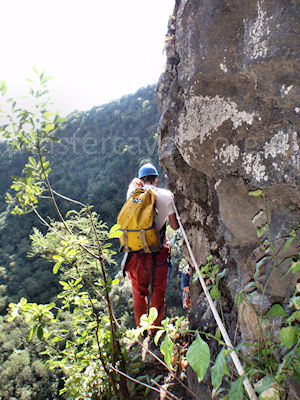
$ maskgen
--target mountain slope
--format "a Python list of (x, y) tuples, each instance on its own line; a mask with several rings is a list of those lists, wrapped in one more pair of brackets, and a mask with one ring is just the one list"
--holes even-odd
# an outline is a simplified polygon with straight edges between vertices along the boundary
[[(155, 100), (155, 86), (148, 86), (131, 95), (125, 96), (120, 99), (84, 112), (72, 112), (56, 133), (60, 141), (49, 148), (50, 154), (46, 157), (50, 159), (52, 169), (50, 180), (55, 190), (69, 197), (94, 206), (94, 210), (110, 225), (114, 224), (119, 210), (124, 202), (128, 183), (135, 175), (141, 163), (149, 160), (158, 164), (156, 133), (156, 128), (159, 116)], [(12, 216), (9, 209), (4, 202), (4, 196), (11, 183), (10, 174), (20, 175), (27, 158), (26, 152), (12, 154), (2, 142), (0, 161), (1, 167), (0, 190), (1, 201), (0, 228), (0, 285), (1, 290), (0, 299), (1, 312), (4, 313), (9, 301), (16, 301), (24, 295), (29, 301), (48, 302), (57, 290), (57, 278), (52, 275), (52, 266), (40, 259), (28, 259), (26, 255), (30, 247), (29, 236), (34, 226), (43, 229), (34, 215)], [(50, 203), (45, 201), (40, 204), (40, 211), (43, 216), (55, 217)], [(63, 201), (59, 203), (64, 213), (70, 209), (70, 205)]]

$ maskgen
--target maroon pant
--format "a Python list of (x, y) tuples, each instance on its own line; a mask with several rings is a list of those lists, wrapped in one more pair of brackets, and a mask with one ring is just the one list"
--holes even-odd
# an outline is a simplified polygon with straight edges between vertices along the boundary
[(133, 253), (126, 267), (127, 270), (132, 283), (133, 297), (133, 305), (136, 323), (138, 327), (140, 324), (140, 318), (143, 314), (147, 314), (148, 302), (147, 296), (149, 295), (149, 286), (151, 289), (152, 294), (151, 298), (150, 307), (155, 307), (158, 312), (158, 316), (153, 325), (159, 326), (164, 317), (165, 305), (165, 293), (167, 281), (168, 269), (168, 257), (170, 253), (170, 247), (168, 243), (156, 254), (155, 261), (156, 265), (155, 269), (154, 286), (152, 288), (152, 272), (153, 260), (151, 254), (139, 254)]

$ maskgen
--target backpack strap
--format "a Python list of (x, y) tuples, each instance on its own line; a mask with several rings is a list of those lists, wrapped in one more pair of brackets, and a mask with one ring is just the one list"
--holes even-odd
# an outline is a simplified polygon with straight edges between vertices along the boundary
[(162, 245), (164, 244), (164, 240), (166, 235), (166, 223), (165, 223), (160, 230), (159, 233), (160, 244)]
[(129, 262), (131, 258), (134, 253), (130, 252), (126, 252), (125, 254), (124, 252), (124, 255), (121, 265), (122, 272), (123, 274), (124, 279), (126, 275), (126, 269), (127, 265)]
[(146, 254), (147, 253), (151, 253), (150, 249), (147, 243), (145, 234), (145, 230), (140, 230), (140, 237), (143, 248)]
[(124, 251), (128, 253), (130, 250), (129, 251), (128, 240), (128, 232), (127, 230), (123, 230), (123, 235), (124, 245), (123, 247)]

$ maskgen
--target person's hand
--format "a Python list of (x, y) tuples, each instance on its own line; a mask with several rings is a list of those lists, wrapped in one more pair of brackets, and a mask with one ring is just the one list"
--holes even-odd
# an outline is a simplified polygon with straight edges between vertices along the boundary
[(138, 178), (134, 178), (131, 182), (130, 186), (131, 184), (135, 189), (143, 186), (143, 182), (142, 180)]
[(143, 182), (142, 180), (138, 178), (134, 178), (129, 185), (127, 192), (127, 200), (135, 190), (143, 186)]

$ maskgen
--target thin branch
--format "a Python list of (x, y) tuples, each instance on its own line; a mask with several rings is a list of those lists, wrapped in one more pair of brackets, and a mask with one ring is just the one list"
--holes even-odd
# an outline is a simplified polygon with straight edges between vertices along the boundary
[(176, 381), (177, 380), (180, 385), (193, 396), (198, 400), (201, 400), (200, 397), (199, 397), (180, 380), (176, 375), (161, 359), (148, 349), (148, 347), (144, 345), (141, 341), (138, 340), (138, 343), (152, 356), (165, 368), (166, 368), (173, 377)]
[(52, 192), (59, 197), (63, 199), (73, 203), (81, 206), (85, 208), (87, 208), (87, 205), (84, 204), (78, 201), (65, 196), (57, 192), (53, 189), (52, 188)]
[(85, 275), (82, 275), (82, 277), (84, 280), (93, 290), (101, 299), (102, 301), (106, 302), (106, 299), (104, 297), (95, 287)]
[[(143, 382), (139, 381), (134, 378), (131, 377), (110, 364), (110, 363), (107, 364), (116, 372), (123, 376), (132, 381), (148, 388), (159, 393), (160, 395), (160, 390), (156, 389), (156, 388), (149, 385)], [(166, 398), (170, 400), (173, 400), (174, 397), (169, 397), (168, 394)], [(177, 399), (176, 397), (175, 399)]]
[(52, 188), (51, 187), (50, 182), (47, 175), (43, 162), (42, 156), (40, 148), (40, 144), (38, 142), (37, 146), (38, 154), (40, 160), (43, 176), (44, 174), (44, 181), (49, 191), (51, 200), (56, 212), (67, 231), (72, 235), (72, 233), (71, 231), (67, 225), (61, 213), (54, 197)]
[[(98, 257), (100, 264), (102, 276), (105, 284), (105, 296), (107, 304), (107, 309), (109, 314), (110, 322), (111, 335), (112, 351), (112, 364), (115, 365), (115, 355), (117, 349), (120, 359), (121, 367), (126, 374), (126, 364), (120, 344), (119, 340), (115, 336), (115, 328), (116, 320), (112, 308), (110, 300), (108, 286), (108, 282), (104, 262), (101, 243), (100, 242), (97, 231), (89, 205), (87, 209), (90, 220), (91, 225), (96, 239), (99, 256)], [(128, 391), (126, 381), (124, 381), (121, 376), (120, 381), (120, 385), (121, 391), (123, 396), (128, 396)]]
[[(62, 356), (62, 357), (66, 355), (60, 350), (53, 345), (46, 339), (43, 336), (42, 340), (45, 344), (46, 342), (46, 345), (50, 347), (54, 350), (61, 356)], [(70, 360), (71, 359), (75, 357), (69, 356)]]
[[(103, 278), (105, 282), (106, 293), (106, 297), (110, 320), (112, 347), (112, 360), (114, 364), (115, 350), (115, 345), (117, 345), (118, 351), (121, 356), (121, 365), (126, 372), (126, 366), (122, 351), (119, 342), (115, 340), (115, 320), (114, 316), (112, 312), (107, 286), (107, 280), (104, 263), (102, 255), (102, 251), (101, 246), (94, 223), (92, 215), (89, 207), (87, 207), (91, 221), (92, 226), (95, 233), (98, 245), (98, 250), (99, 254), (98, 256), (92, 252), (79, 242), (78, 245), (93, 257), (99, 260), (100, 262)], [(51, 200), (57, 214), (63, 225), (69, 234), (73, 237), (75, 236), (64, 219), (55, 200), (54, 193), (52, 189), (47, 175), (44, 167), (41, 153), (40, 148), (38, 142), (37, 148), (40, 161), (42, 169), (42, 173), (44, 176), (44, 181), (49, 191)], [(120, 382), (121, 390), (123, 394), (127, 395), (127, 388), (121, 378)]]
[(91, 224), (96, 240), (97, 244), (98, 253), (99, 253), (97, 258), (99, 259), (101, 268), (101, 272), (107, 289), (107, 277), (106, 273), (103, 259), (102, 248), (97, 232), (96, 228), (91, 211), (89, 206), (87, 206), (87, 209)]
[(292, 350), (288, 353), (287, 354), (276, 375), (275, 378), (276, 380), (279, 377), (282, 372), (285, 366), (285, 368), (287, 368), (292, 359), (292, 357), (294, 353), (297, 349), (300, 344), (300, 340), (299, 338), (296, 344)]
[(101, 347), (100, 345), (98, 333), (99, 329), (99, 320), (97, 312), (96, 313), (93, 305), (92, 302), (91, 302), (94, 313), (96, 317), (96, 323), (97, 321), (96, 330), (96, 336), (98, 351), (101, 362), (105, 372), (108, 377), (113, 388), (114, 395), (115, 394), (118, 398), (118, 392), (116, 387), (115, 382), (109, 370), (107, 369), (106, 364), (101, 351)]
[[(74, 237), (73, 233), (68, 226), (62, 215), (56, 202), (55, 198), (53, 194), (53, 190), (50, 184), (50, 182), (46, 173), (42, 159), (40, 148), (38, 143), (37, 148), (39, 157), (42, 169), (42, 172), (44, 176), (44, 180), (42, 177), (49, 191), (51, 200), (56, 212), (58, 215), (65, 228), (70, 235)], [(93, 257), (97, 259), (98, 259), (98, 256), (96, 255), (79, 242), (78, 245), (82, 248), (89, 254)]]
[[(262, 243), (261, 243), (255, 248), (254, 248), (248, 257), (245, 264), (245, 267), (249, 267), (249, 265), (251, 261), (252, 257), (256, 251), (261, 250)], [(291, 236), (289, 235), (284, 235), (275, 239), (272, 239), (272, 244), (280, 241), (285, 240)], [(275, 256), (277, 256), (281, 250), (283, 246), (283, 244), (281, 244)], [(295, 228), (295, 231), (299, 229), (300, 229), (300, 228)]]
[(115, 345), (115, 331), (114, 324), (115, 320), (113, 315), (108, 289), (108, 284), (103, 257), (101, 244), (98, 235), (96, 227), (94, 223), (93, 217), (89, 206), (87, 209), (90, 220), (91, 225), (96, 239), (97, 244), (98, 252), (99, 253), (98, 258), (100, 262), (101, 271), (105, 286), (105, 294), (110, 320), (111, 333), (112, 345), (112, 362), (114, 365)]
[(45, 220), (43, 218), (38, 212), (36, 208), (33, 205), (32, 208), (36, 215), (47, 228), (52, 231), (52, 232), (63, 240), (65, 240), (67, 239), (58, 232)]
[[(46, 221), (43, 218), (38, 212), (36, 208), (33, 205), (32, 208), (33, 210), (37, 216), (45, 226), (49, 229), (59, 237), (63, 240), (65, 240), (67, 239), (58, 232)], [(82, 244), (78, 243), (79, 246), (90, 255), (94, 258), (98, 259), (98, 256), (89, 250), (84, 246)], [(72, 237), (74, 237), (73, 233), (71, 232)]]
[(159, 390), (165, 392), (165, 394), (169, 395), (172, 399), (179, 400), (180, 400), (179, 398), (174, 395), (165, 388), (157, 383), (155, 380), (151, 379), (151, 383), (152, 383), (156, 385), (161, 389)]

